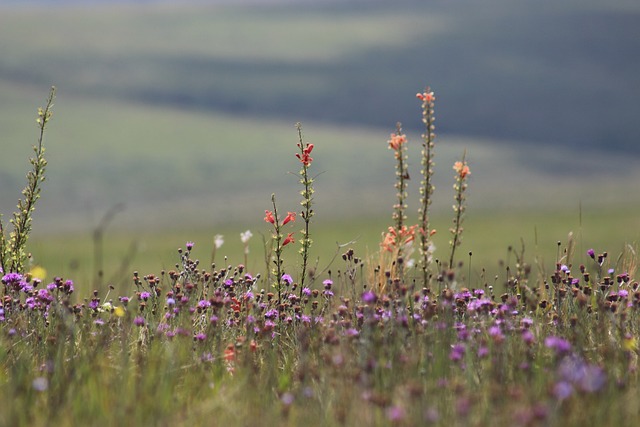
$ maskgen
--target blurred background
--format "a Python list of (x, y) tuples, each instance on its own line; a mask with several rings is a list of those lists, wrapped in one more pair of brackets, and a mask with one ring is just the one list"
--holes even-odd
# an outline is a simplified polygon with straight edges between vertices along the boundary
[[(202, 259), (208, 262), (215, 234), (224, 234), (226, 243), (216, 256), (229, 255), (229, 262), (243, 262), (239, 232), (251, 229), (252, 268), (264, 270), (262, 239), (270, 234), (262, 218), (275, 192), (282, 211), (299, 209), (296, 121), (302, 123), (305, 141), (315, 143), (313, 173), (317, 173), (314, 228), (319, 267), (325, 266), (347, 241), (363, 256), (377, 252), (381, 232), (391, 223), (391, 208), (395, 200), (393, 155), (385, 142), (399, 120), (409, 137), (410, 185), (409, 222), (416, 222), (420, 168), (421, 111), (415, 94), (430, 85), (436, 93), (436, 187), (432, 225), (439, 229), (435, 244), (446, 258), (453, 199), (453, 164), (465, 151), (472, 171), (462, 253), (474, 252), (469, 271), (476, 278), (483, 267), (497, 274), (511, 256), (507, 247), (521, 248), (524, 242), (529, 259), (554, 264), (558, 245), (572, 231), (583, 249), (619, 253), (639, 238), (640, 119), (640, 3), (634, 0), (539, 0), (375, 1), (371, 0), (151, 1), (0, 1), (0, 208), (6, 224), (24, 186), (31, 146), (37, 141), (35, 114), (53, 84), (59, 89), (54, 114), (45, 139), (49, 164), (30, 242), (35, 261), (57, 275), (70, 275), (92, 282), (99, 266), (116, 283), (122, 271), (138, 269), (144, 274), (173, 266), (176, 248), (193, 239)], [(104, 253), (97, 262), (95, 235), (103, 234)]]

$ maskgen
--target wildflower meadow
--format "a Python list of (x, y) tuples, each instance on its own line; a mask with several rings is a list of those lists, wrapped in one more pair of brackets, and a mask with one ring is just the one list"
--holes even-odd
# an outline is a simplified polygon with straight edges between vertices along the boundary
[[(436, 95), (429, 87), (417, 94), (416, 111), (425, 128), (420, 141), (410, 141), (399, 123), (377, 143), (395, 164), (395, 177), (389, 176), (389, 228), (371, 231), (381, 236), (376, 253), (359, 254), (346, 244), (327, 268), (318, 268), (314, 251), (314, 193), (323, 168), (312, 157), (322, 149), (322, 141), (308, 142), (299, 123), (289, 155), (299, 181), (298, 206), (281, 206), (276, 193), (255, 216), (263, 218), (264, 254), (248, 251), (256, 230), (241, 233), (243, 264), (231, 265), (223, 252), (221, 235), (211, 242), (187, 241), (175, 254), (175, 268), (130, 272), (130, 287), (123, 293), (108, 285), (98, 290), (69, 276), (45, 280), (42, 267), (34, 265), (29, 253), (29, 237), (38, 200), (46, 187), (45, 133), (56, 131), (53, 116), (54, 88), (37, 115), (38, 134), (26, 185), (12, 218), (0, 223), (1, 308), (0, 317), (0, 425), (15, 426), (117, 425), (298, 426), (502, 426), (637, 425), (640, 419), (640, 391), (638, 381), (638, 336), (640, 332), (640, 288), (635, 278), (638, 257), (632, 247), (620, 254), (609, 254), (606, 247), (580, 251), (573, 236), (559, 243), (553, 264), (529, 263), (523, 251), (513, 250), (515, 262), (507, 266), (505, 279), (472, 278), (466, 262), (473, 254), (461, 253), (468, 198), (473, 196), (473, 152), (465, 152), (449, 167), (452, 189), (435, 189), (433, 178), (438, 146), (435, 130)], [(452, 218), (449, 230), (435, 229), (430, 217), (433, 194), (451, 192)], [(409, 159), (407, 144), (421, 144), (421, 158)], [(211, 259), (197, 259), (193, 254), (196, 246), (207, 246)], [(449, 246), (434, 247), (434, 235), (449, 234)], [(410, 179), (408, 162), (421, 165), (419, 178)], [(258, 271), (248, 271), (250, 257), (264, 258)], [(410, 192), (419, 193), (418, 207), (409, 207)]]

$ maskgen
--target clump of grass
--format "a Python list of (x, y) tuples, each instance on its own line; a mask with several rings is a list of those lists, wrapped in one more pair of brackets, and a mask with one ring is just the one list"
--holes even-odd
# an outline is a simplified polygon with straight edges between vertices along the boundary
[[(266, 285), (243, 264), (202, 267), (193, 241), (178, 250), (175, 269), (145, 274), (133, 273), (130, 288), (118, 296), (99, 290), (77, 297), (73, 280), (57, 277), (47, 284), (22, 272), (3, 272), (0, 314), (0, 395), (12, 397), (0, 403), (0, 425), (42, 425), (187, 424), (260, 425), (470, 425), (525, 426), (548, 425), (634, 425), (638, 412), (638, 337), (640, 333), (640, 287), (635, 277), (638, 255), (629, 248), (615, 262), (606, 252), (575, 254), (573, 239), (559, 248), (552, 274), (532, 279), (524, 261), (524, 250), (515, 252), (519, 266), (508, 278), (504, 290), (484, 284), (474, 287), (460, 275), (452, 287), (448, 271), (439, 272), (436, 281), (429, 277), (394, 274), (386, 265), (374, 267), (373, 279), (362, 275), (365, 261), (349, 249), (341, 256), (345, 264), (334, 277), (330, 272), (320, 286), (305, 286), (298, 291), (283, 263), (282, 249), (294, 239), (282, 230), (297, 216), (291, 212), (282, 220), (273, 195), (273, 210), (265, 211), (265, 221), (274, 227)], [(456, 205), (449, 270), (454, 270), (456, 238), (461, 232), (465, 185), (469, 172), (464, 158), (456, 169)], [(397, 222), (392, 229), (398, 239), (407, 224)]]

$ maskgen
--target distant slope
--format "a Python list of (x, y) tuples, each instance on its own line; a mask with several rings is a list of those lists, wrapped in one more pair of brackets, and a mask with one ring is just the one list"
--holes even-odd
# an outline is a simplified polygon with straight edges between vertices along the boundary
[(389, 127), (399, 120), (416, 131), (420, 128), (411, 121), (415, 111), (414, 93), (428, 83), (438, 92), (438, 130), (474, 136), (639, 153), (640, 119), (640, 11), (632, 2), (552, 1), (465, 0), (417, 2), (316, 2), (293, 7), (273, 5), (242, 7), (185, 6), (180, 2), (139, 6), (109, 5), (79, 7), (3, 8), (0, 18), (0, 81), (43, 86), (54, 83), (69, 93), (148, 104), (290, 120)]

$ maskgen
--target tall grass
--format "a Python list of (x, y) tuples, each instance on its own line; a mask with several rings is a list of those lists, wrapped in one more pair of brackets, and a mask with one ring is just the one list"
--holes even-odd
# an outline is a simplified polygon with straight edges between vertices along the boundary
[[(524, 248), (511, 249), (516, 268), (507, 267), (504, 283), (472, 279), (461, 261), (455, 263), (470, 172), (465, 158), (454, 166), (454, 224), (448, 262), (439, 261), (437, 249), (425, 263), (424, 252), (414, 254), (415, 230), (405, 224), (404, 138), (399, 127), (388, 144), (395, 152), (398, 198), (389, 232), (384, 234), (378, 254), (361, 256), (348, 246), (326, 272), (308, 270), (310, 242), (302, 242), (302, 257), (289, 250), (296, 236), (288, 230), (298, 216), (305, 219), (303, 236), (307, 239), (315, 218), (311, 214), (310, 145), (299, 136), (300, 181), (304, 188), (301, 211), (279, 215), (275, 197), (264, 218), (272, 238), (265, 241), (266, 272), (248, 271), (247, 263), (234, 265), (214, 257), (210, 266), (193, 256), (198, 243), (188, 242), (176, 253), (176, 266), (152, 272), (131, 272), (129, 288), (122, 292), (102, 288), (76, 297), (76, 282), (58, 276), (47, 284), (23, 267), (3, 271), (0, 317), (0, 394), (8, 397), (0, 402), (0, 425), (470, 425), (633, 425), (639, 414), (637, 369), (640, 293), (636, 279), (637, 255), (631, 247), (618, 256), (591, 249), (580, 252), (573, 236), (559, 246), (553, 263), (534, 270), (525, 257)], [(426, 211), (424, 195), (418, 218)], [(423, 235), (431, 237), (430, 228), (423, 225)]]

